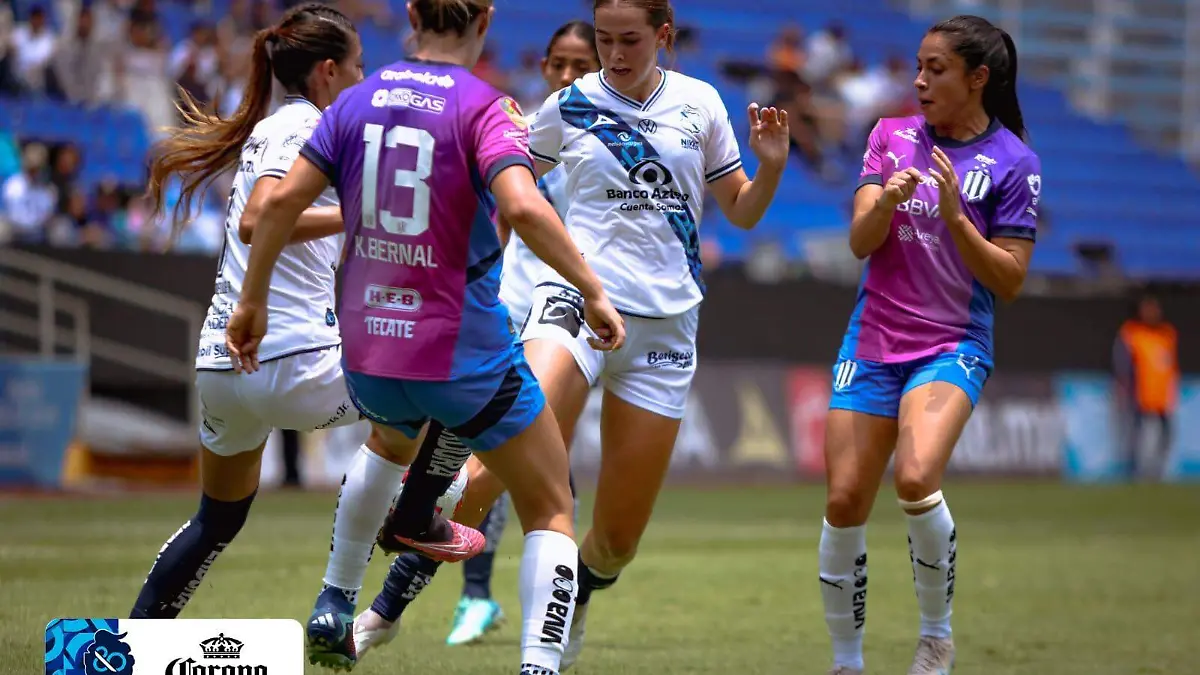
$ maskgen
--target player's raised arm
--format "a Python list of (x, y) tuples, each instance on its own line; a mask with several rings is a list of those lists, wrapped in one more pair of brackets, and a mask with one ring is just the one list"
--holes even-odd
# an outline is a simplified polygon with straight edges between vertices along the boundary
[(722, 211), (732, 224), (744, 229), (750, 229), (757, 225), (770, 205), (780, 183), (789, 153), (790, 135), (786, 111), (774, 108), (760, 108), (756, 102), (746, 108), (750, 121), (750, 147), (761, 163), (754, 179), (750, 179), (742, 168), (728, 115), (718, 97), (712, 114), (715, 118), (711, 137), (705, 148), (706, 160), (706, 179), (715, 198)]

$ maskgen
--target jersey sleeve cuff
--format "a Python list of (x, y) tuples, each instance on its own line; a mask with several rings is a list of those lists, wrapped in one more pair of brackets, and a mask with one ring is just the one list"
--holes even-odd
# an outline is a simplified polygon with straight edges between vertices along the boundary
[(269, 177), (282, 179), (286, 176), (287, 172), (286, 170), (272, 168), (260, 170), (258, 174), (257, 178)]
[(873, 174), (867, 174), (861, 177), (856, 187), (856, 191), (867, 185), (875, 185), (880, 186), (884, 185), (881, 174)]
[(741, 158), (739, 157), (710, 172), (705, 175), (705, 182), (710, 183), (741, 168), (743, 164)]
[(1036, 229), (1031, 227), (1018, 225), (996, 225), (991, 228), (990, 233), (990, 238), (1004, 238), (1023, 239), (1036, 242)]
[(332, 163), (327, 159), (315, 148), (310, 144), (306, 144), (300, 151), (300, 155), (306, 158), (312, 163), (328, 178), (332, 181), (335, 177), (335, 172)]
[(500, 157), (490, 166), (484, 179), (484, 184), (490, 188), (491, 183), (500, 172), (512, 166), (523, 166), (527, 168), (536, 175), (531, 162), (526, 155), (509, 154)]
[(555, 165), (559, 164), (559, 160), (557, 159), (541, 153), (531, 148), (530, 147), (530, 152), (533, 157), (538, 160), (546, 163), (555, 164)]

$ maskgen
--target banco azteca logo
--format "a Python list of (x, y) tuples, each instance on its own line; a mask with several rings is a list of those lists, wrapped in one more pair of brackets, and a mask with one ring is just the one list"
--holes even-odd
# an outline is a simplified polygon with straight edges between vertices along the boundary
[(638, 162), (628, 170), (628, 180), (635, 185), (650, 185), (660, 187), (669, 185), (674, 182), (673, 175), (660, 160), (653, 158), (646, 158)]

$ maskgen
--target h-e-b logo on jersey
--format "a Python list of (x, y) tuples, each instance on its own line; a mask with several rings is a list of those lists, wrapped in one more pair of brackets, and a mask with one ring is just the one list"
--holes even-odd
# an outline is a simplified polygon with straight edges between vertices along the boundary
[(574, 338), (578, 338), (584, 322), (581, 296), (568, 289), (560, 289), (557, 294), (549, 296), (542, 308), (538, 319), (538, 323), (557, 326), (568, 332)]

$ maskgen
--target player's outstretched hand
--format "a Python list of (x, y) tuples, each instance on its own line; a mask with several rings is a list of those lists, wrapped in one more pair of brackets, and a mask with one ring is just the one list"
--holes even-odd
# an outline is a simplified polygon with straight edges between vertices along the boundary
[(911, 199), (921, 179), (921, 174), (917, 169), (910, 167), (902, 171), (893, 174), (885, 184), (882, 199), (888, 208), (894, 208)]
[(781, 169), (785, 166), (789, 153), (791, 139), (787, 111), (773, 107), (762, 108), (756, 103), (751, 103), (747, 109), (750, 122), (750, 130), (749, 141), (751, 149), (759, 160), (760, 164), (772, 168)]
[(941, 148), (935, 146), (932, 153), (935, 166), (929, 169), (929, 174), (936, 180), (939, 193), (939, 213), (945, 222), (952, 223), (957, 219), (961, 212), (960, 189), (958, 177), (951, 160)]
[(625, 340), (625, 329), (623, 319), (609, 300), (606, 294), (601, 294), (598, 298), (584, 298), (584, 315), (585, 321), (596, 337), (588, 337), (588, 343), (593, 349), (601, 351), (613, 351), (621, 348)]
[(267, 330), (267, 308), (251, 304), (239, 303), (228, 321), (226, 332), (226, 344), (233, 369), (239, 373), (253, 373), (259, 369), (258, 352), (259, 346)]

